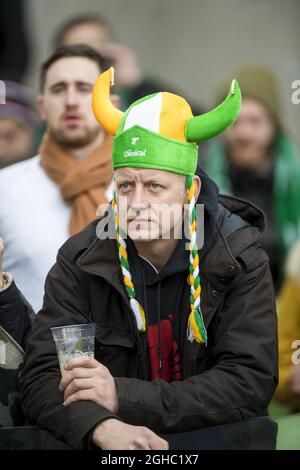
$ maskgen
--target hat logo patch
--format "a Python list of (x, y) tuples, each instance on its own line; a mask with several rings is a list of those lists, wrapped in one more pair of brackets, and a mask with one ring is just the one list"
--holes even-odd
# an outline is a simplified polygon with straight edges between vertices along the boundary
[(132, 145), (135, 145), (139, 139), (139, 137), (132, 137), (131, 142)]
[[(147, 152), (147, 149), (145, 148), (142, 150), (138, 150), (128, 149), (124, 151), (123, 156), (126, 157), (142, 157), (146, 156)], [(133, 145), (135, 146), (140, 139), (140, 137), (137, 137), (135, 136), (131, 138), (131, 145)]]
[(134, 150), (128, 149), (124, 151), (123, 156), (126, 157), (141, 157), (146, 156), (147, 151), (146, 147), (144, 150)]

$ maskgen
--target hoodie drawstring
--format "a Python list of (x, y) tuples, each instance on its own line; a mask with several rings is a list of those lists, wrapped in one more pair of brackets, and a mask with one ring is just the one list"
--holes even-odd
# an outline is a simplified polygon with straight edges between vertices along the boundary
[(157, 294), (157, 298), (158, 318), (158, 350), (159, 368), (159, 372), (161, 372), (163, 363), (163, 358), (161, 348), (161, 328), (160, 324), (161, 320), (161, 282), (158, 283)]
[[(161, 318), (161, 283), (159, 280), (157, 288), (157, 310), (158, 316), (157, 320), (158, 330), (158, 352), (159, 368), (159, 372), (161, 372), (163, 364), (163, 359), (161, 347), (161, 328), (160, 324)], [(144, 305), (144, 309), (146, 317), (147, 317), (148, 308), (147, 289), (145, 275), (145, 271), (143, 267), (142, 268), (142, 273), (143, 289)]]

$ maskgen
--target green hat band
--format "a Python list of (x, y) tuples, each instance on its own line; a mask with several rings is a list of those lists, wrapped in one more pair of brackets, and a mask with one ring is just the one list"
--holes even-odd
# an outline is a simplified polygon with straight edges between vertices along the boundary
[(182, 142), (165, 137), (162, 135), (144, 128), (138, 125), (133, 126), (115, 137), (114, 141), (112, 159), (114, 170), (118, 168), (127, 167), (164, 170), (188, 176), (194, 175), (196, 170), (198, 157), (198, 146), (195, 144)]

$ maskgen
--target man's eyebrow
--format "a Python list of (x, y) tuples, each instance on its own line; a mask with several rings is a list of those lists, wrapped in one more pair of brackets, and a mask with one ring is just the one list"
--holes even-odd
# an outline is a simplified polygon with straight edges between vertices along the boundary
[(57, 87), (61, 86), (65, 86), (67, 83), (63, 81), (58, 81), (60, 82), (56, 82), (52, 84), (49, 88), (50, 90)]
[[(162, 184), (166, 184), (165, 180), (163, 180), (158, 176), (152, 176), (150, 177), (145, 177), (142, 181), (142, 183), (147, 184), (153, 182)], [(126, 177), (120, 176), (115, 178), (116, 183), (131, 182), (135, 182), (135, 178), (133, 177)]]
[[(69, 82), (63, 81), (59, 81), (54, 83), (50, 86), (50, 90), (54, 88), (64, 86), (68, 86), (69, 84)], [(91, 88), (93, 87), (93, 83), (92, 82), (82, 81), (79, 80), (74, 82), (76, 86), (82, 86), (82, 85), (91, 87)]]
[(115, 180), (117, 184), (127, 182), (134, 182), (134, 180), (128, 177), (117, 177)]
[(94, 83), (86, 81), (75, 81), (75, 85), (80, 85), (78, 86), (85, 85), (83, 86), (89, 85), (87, 86), (93, 87)]
[(159, 176), (152, 176), (150, 177), (145, 177), (143, 180), (144, 183), (149, 183), (153, 182), (157, 183), (164, 184), (167, 182), (164, 180)]

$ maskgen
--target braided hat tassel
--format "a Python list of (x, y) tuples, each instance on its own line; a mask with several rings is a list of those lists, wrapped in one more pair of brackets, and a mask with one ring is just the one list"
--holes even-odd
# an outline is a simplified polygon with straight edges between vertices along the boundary
[(200, 343), (207, 343), (207, 333), (204, 324), (200, 303), (200, 298), (201, 290), (199, 270), (199, 260), (197, 243), (196, 238), (196, 202), (195, 198), (196, 188), (193, 176), (187, 176), (186, 181), (188, 194), (189, 210), (189, 221), (190, 243), (190, 267), (189, 282), (191, 286), (190, 304), (191, 310), (188, 321), (188, 327), (187, 334), (188, 338), (191, 342), (194, 340)]
[(145, 313), (143, 308), (137, 300), (134, 286), (131, 277), (127, 251), (126, 247), (126, 243), (123, 237), (122, 231), (120, 226), (120, 222), (117, 208), (116, 195), (116, 190), (114, 189), (112, 204), (115, 216), (115, 222), (116, 238), (121, 269), (122, 271), (125, 288), (130, 300), (130, 305), (135, 317), (136, 323), (139, 331), (144, 332), (146, 331), (146, 320)]

